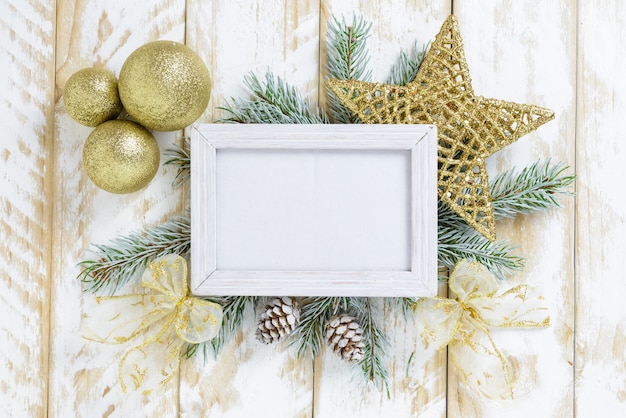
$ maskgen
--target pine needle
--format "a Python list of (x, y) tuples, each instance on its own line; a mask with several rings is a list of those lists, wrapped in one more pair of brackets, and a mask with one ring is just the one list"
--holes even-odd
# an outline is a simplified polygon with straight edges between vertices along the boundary
[(389, 376), (386, 366), (387, 352), (389, 345), (385, 332), (379, 327), (374, 317), (372, 302), (373, 298), (358, 298), (354, 297), (350, 299), (350, 306), (355, 312), (363, 331), (363, 341), (365, 346), (363, 352), (363, 356), (358, 364), (365, 376), (377, 386), (388, 385)]
[[(491, 184), (492, 202), (496, 219), (514, 218), (519, 215), (561, 206), (557, 196), (572, 194), (568, 190), (576, 176), (563, 174), (568, 168), (563, 162), (551, 165), (549, 160), (545, 162), (539, 161), (528, 166), (518, 173), (513, 168), (497, 176)], [(501, 280), (508, 275), (523, 268), (524, 264), (523, 258), (512, 254), (515, 248), (512, 244), (506, 241), (491, 242), (478, 233), (447, 206), (439, 201), (438, 206), (438, 264), (451, 268), (461, 259), (466, 258), (479, 261)]]
[(211, 301), (218, 303), (222, 306), (223, 312), (223, 317), (222, 326), (217, 336), (210, 342), (215, 354), (219, 354), (224, 346), (241, 327), (248, 307), (251, 307), (253, 312), (256, 305), (257, 297), (251, 296), (226, 296), (217, 298), (210, 298)]
[(315, 357), (320, 353), (322, 344), (326, 344), (324, 331), (328, 319), (342, 311), (354, 314), (363, 330), (364, 351), (363, 357), (357, 364), (367, 378), (377, 384), (388, 384), (388, 373), (385, 365), (386, 353), (388, 342), (383, 331), (375, 321), (371, 302), (369, 298), (347, 297), (314, 297), (306, 299), (303, 303), (300, 322), (298, 326), (290, 336), (290, 345), (295, 345), (297, 349), (297, 356), (301, 357), (309, 355)]
[(172, 148), (168, 148), (163, 153), (170, 158), (164, 162), (164, 165), (171, 165), (176, 167), (177, 172), (174, 180), (172, 184), (175, 188), (187, 182), (190, 178), (190, 137), (185, 137), (182, 146), (176, 143), (172, 144)]
[[(332, 78), (344, 80), (357, 80), (370, 81), (373, 73), (367, 68), (370, 60), (366, 44), (367, 39), (370, 35), (372, 25), (360, 17), (353, 16), (352, 21), (349, 25), (344, 18), (340, 21), (333, 17), (329, 22), (326, 37), (326, 51), (325, 80)], [(339, 99), (331, 90), (327, 88), (327, 100), (328, 112), (333, 123), (359, 123), (358, 119)]]
[(223, 312), (223, 318), (221, 327), (217, 335), (210, 341), (198, 344), (188, 344), (184, 352), (184, 356), (189, 358), (195, 355), (199, 349), (201, 350), (205, 359), (208, 355), (209, 348), (211, 349), (216, 357), (219, 354), (225, 345), (231, 340), (233, 336), (242, 326), (243, 320), (247, 311), (248, 307), (255, 308), (257, 301), (257, 297), (249, 296), (226, 296), (222, 297), (212, 297), (206, 299), (221, 305)]
[(399, 308), (402, 313), (405, 319), (413, 315), (413, 306), (419, 298), (411, 297), (393, 297), (391, 298), (384, 298), (390, 308), (394, 308), (395, 307)]
[(231, 115), (220, 122), (233, 123), (298, 124), (321, 124), (328, 123), (328, 119), (325, 113), (317, 106), (313, 106), (309, 100), (304, 98), (297, 90), (286, 83), (279, 77), (268, 71), (265, 75), (265, 83), (260, 82), (255, 74), (251, 73), (244, 78), (244, 83), (253, 95), (252, 99), (231, 99), (231, 103), (219, 108), (225, 111)]
[(468, 259), (478, 261), (491, 271), (497, 278), (502, 279), (516, 271), (521, 270), (524, 265), (524, 258), (512, 254), (516, 247), (505, 240), (491, 242), (471, 227), (453, 228), (439, 224), (438, 229), (438, 264), (452, 269), (460, 259)]
[(553, 165), (548, 160), (544, 162), (538, 161), (531, 165), (524, 168), (521, 172), (517, 173), (515, 167), (497, 176), (491, 185), (494, 213), (497, 219), (513, 218), (521, 214), (525, 214), (555, 207), (562, 207), (558, 199), (559, 196), (573, 194), (568, 189), (575, 180), (575, 176), (563, 174), (570, 168), (561, 162)]
[(175, 216), (160, 225), (117, 238), (107, 245), (93, 244), (91, 251), (96, 259), (83, 261), (78, 264), (82, 269), (77, 278), (87, 285), (86, 289), (93, 292), (106, 291), (111, 295), (125, 284), (139, 281), (145, 269), (151, 261), (160, 256), (173, 253), (184, 257), (188, 255), (190, 247), (190, 216)]
[(303, 357), (308, 355), (315, 357), (320, 353), (321, 347), (324, 340), (324, 328), (327, 320), (341, 310), (347, 309), (348, 303), (347, 298), (341, 297), (314, 297), (305, 299), (302, 303), (300, 322), (297, 328), (291, 333), (289, 345), (295, 345), (297, 350), (298, 357)]
[(392, 67), (390, 75), (385, 83), (392, 84), (403, 86), (413, 81), (415, 78), (428, 49), (429, 44), (424, 45), (420, 51), (416, 41), (411, 50), (408, 51), (402, 50), (399, 58), (395, 65)]

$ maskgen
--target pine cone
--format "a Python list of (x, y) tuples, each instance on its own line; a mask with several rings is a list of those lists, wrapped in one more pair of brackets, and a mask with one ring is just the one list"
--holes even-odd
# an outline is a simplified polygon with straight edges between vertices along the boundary
[(326, 325), (326, 338), (329, 345), (333, 351), (342, 357), (346, 361), (356, 362), (362, 358), (364, 345), (363, 338), (363, 330), (357, 321), (356, 318), (344, 313), (333, 317), (329, 319)]
[(266, 344), (270, 344), (279, 340), (293, 331), (300, 320), (300, 310), (298, 302), (294, 299), (289, 297), (274, 298), (265, 308), (265, 312), (262, 313), (258, 322), (256, 333), (257, 339)]

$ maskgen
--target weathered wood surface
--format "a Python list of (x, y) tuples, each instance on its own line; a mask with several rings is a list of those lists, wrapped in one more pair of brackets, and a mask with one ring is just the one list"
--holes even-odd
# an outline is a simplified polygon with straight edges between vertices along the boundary
[[(443, 352), (424, 351), (412, 322), (404, 320), (396, 310), (384, 309), (380, 318), (391, 336), (389, 396), (365, 384), (330, 354), (315, 361), (296, 358), (292, 349), (259, 345), (254, 338), (254, 316), (250, 311), (243, 328), (218, 358), (183, 362), (180, 378), (147, 399), (136, 393), (122, 394), (117, 381), (117, 361), (128, 346), (103, 346), (80, 338), (81, 317), (89, 313), (89, 297), (82, 294), (76, 265), (91, 242), (103, 243), (129, 230), (158, 223), (187, 206), (183, 190), (172, 190), (173, 170), (162, 167), (149, 188), (128, 196), (115, 196), (99, 190), (88, 180), (81, 167), (82, 144), (91, 129), (79, 126), (65, 113), (62, 96), (65, 83), (75, 70), (94, 65), (118, 72), (126, 56), (141, 44), (158, 38), (186, 42), (205, 59), (213, 77), (212, 101), (201, 121), (207, 122), (223, 116), (217, 108), (228, 98), (246, 95), (241, 78), (251, 70), (260, 75), (270, 68), (315, 101), (324, 102), (323, 47), (328, 18), (358, 14), (372, 22), (373, 33), (369, 41), (374, 79), (384, 81), (400, 49), (432, 39), (451, 8), (451, 1), (368, 0), (280, 2), (172, 0), (91, 2), (86, 0), (10, 1), (0, 3), (0, 95), (4, 110), (0, 115), (4, 136), (0, 148), (0, 416), (86, 416), (337, 417), (411, 417), (620, 416), (626, 408), (626, 312), (623, 307), (626, 236), (625, 216), (619, 172), (626, 150), (620, 144), (620, 118), (626, 111), (626, 84), (623, 77), (626, 9), (621, 3), (607, 0), (512, 1), (489, 2), (468, 0), (454, 2), (475, 92), (479, 95), (551, 107), (557, 119), (496, 154), (488, 163), (491, 174), (543, 158), (566, 161), (577, 175), (577, 198), (565, 200), (565, 207), (498, 225), (498, 234), (520, 244), (519, 252), (527, 257), (527, 268), (504, 286), (525, 282), (540, 286), (551, 311), (552, 327), (541, 330), (504, 330), (493, 333), (496, 343), (515, 364), (515, 400), (490, 399), (464, 386)], [(181, 138), (181, 133), (156, 135), (162, 150)], [(479, 373), (487, 364), (472, 364), (467, 368)]]
[[(50, 336), (49, 417), (90, 416), (131, 416), (141, 410), (144, 416), (176, 416), (178, 412), (178, 382), (174, 381), (166, 388), (156, 391), (149, 400), (137, 392), (123, 394), (117, 380), (117, 361), (131, 345), (103, 345), (82, 339), (81, 316), (88, 315), (92, 298), (82, 296), (81, 284), (75, 279), (79, 271), (76, 265), (85, 255), (85, 251), (92, 242), (106, 242), (120, 234), (148, 225), (159, 223), (182, 209), (182, 193), (172, 190), (173, 170), (161, 167), (151, 185), (142, 191), (128, 195), (112, 195), (97, 188), (87, 177), (82, 167), (82, 146), (91, 129), (78, 125), (65, 112), (62, 95), (66, 80), (77, 70), (94, 65), (118, 73), (126, 57), (141, 44), (158, 39), (169, 39), (183, 42), (185, 35), (185, 2), (181, 0), (146, 2), (130, 2), (123, 0), (101, 3), (79, 1), (59, 1), (57, 26), (64, 29), (57, 31), (56, 52), (56, 89), (54, 155), (57, 169), (53, 176), (53, 245), (50, 314)], [(161, 150), (171, 145), (177, 134), (156, 134)]]
[(626, 209), (620, 172), (626, 158), (626, 149), (621, 142), (622, 119), (626, 112), (626, 78), (622, 75), (626, 64), (625, 55), (618, 52), (626, 42), (626, 3), (606, 0), (579, 0), (578, 62), (577, 83), (576, 159), (578, 177), (576, 215), (576, 298), (575, 359), (575, 416), (620, 416), (626, 411), (626, 309), (624, 305), (626, 260)]
[(45, 416), (47, 412), (48, 396), (49, 313), (51, 280), (51, 202), (53, 198), (51, 187), (55, 167), (53, 162), (54, 96), (54, 46), (55, 22), (49, 17), (55, 15), (54, 2), (18, 0), (0, 3), (0, 105), (3, 109), (0, 119), (2, 134), (0, 145), (0, 386), (0, 416)]
[[(455, 13), (459, 19), (475, 93), (483, 96), (548, 107), (555, 111), (555, 119), (497, 153), (489, 161), (490, 173), (494, 174), (515, 166), (520, 168), (540, 159), (550, 158), (554, 161), (564, 161), (573, 167), (575, 162), (576, 72), (576, 15), (573, 1), (547, 1), (540, 6), (533, 0), (495, 2), (469, 1), (455, 2)], [(492, 416), (523, 417), (531, 415), (557, 417), (573, 417), (574, 307), (574, 199), (564, 199), (565, 208), (541, 213), (498, 224), (498, 236), (519, 244), (519, 251), (527, 260), (526, 269), (503, 286), (526, 283), (539, 287), (550, 309), (551, 327), (539, 330), (498, 330), (491, 333), (502, 353), (511, 360), (515, 401), (505, 402), (480, 395), (457, 384), (460, 375), (451, 367), (448, 397), (448, 413), (450, 417), (475, 417)], [(467, 368), (469, 372), (480, 373), (493, 361), (487, 360)]]

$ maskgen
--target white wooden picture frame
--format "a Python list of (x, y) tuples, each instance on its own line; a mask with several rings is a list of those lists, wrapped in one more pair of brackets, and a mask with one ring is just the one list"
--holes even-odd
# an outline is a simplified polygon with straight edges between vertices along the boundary
[(280, 125), (203, 124), (192, 127), (191, 138), (191, 288), (194, 295), (325, 296), (433, 296), (437, 290), (437, 225), (436, 159), (437, 131), (433, 125)]

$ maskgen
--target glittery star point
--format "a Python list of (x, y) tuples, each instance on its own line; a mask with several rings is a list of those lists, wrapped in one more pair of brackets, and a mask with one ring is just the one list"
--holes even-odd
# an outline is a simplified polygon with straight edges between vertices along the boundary
[(347, 107), (365, 123), (434, 124), (438, 129), (438, 197), (475, 229), (487, 238), (493, 241), (496, 235), (494, 214), (486, 165), (486, 158), (552, 119), (555, 115), (551, 110), (536, 106), (485, 98), (474, 94), (463, 48), (463, 43), (455, 17), (451, 15), (444, 23), (424, 59), (415, 79), (405, 86), (392, 85), (351, 80), (329, 80), (329, 87)]

